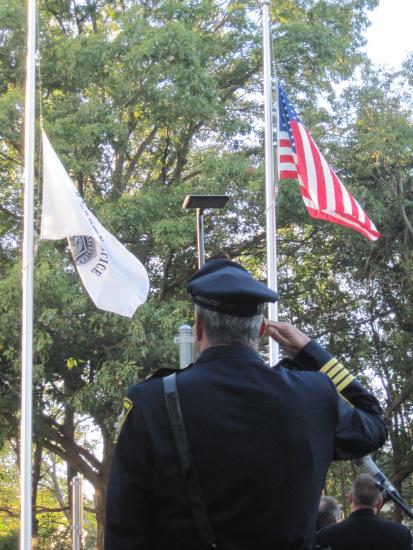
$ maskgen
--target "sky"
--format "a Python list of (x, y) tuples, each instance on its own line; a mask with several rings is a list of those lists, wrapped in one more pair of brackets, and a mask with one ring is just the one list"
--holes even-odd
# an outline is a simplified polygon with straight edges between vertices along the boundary
[(401, 64), (409, 51), (413, 51), (413, 34), (412, 30), (413, 22), (413, 0), (380, 0), (379, 6), (370, 13), (371, 26), (366, 33), (368, 44), (366, 50), (369, 56), (375, 63), (382, 64), (387, 64), (397, 69), (401, 68)]

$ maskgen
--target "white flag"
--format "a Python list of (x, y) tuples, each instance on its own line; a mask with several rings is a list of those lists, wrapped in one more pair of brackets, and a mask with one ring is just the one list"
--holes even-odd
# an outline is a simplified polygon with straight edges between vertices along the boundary
[(80, 276), (87, 291), (97, 307), (104, 310), (132, 317), (137, 307), (146, 301), (149, 288), (149, 280), (146, 270), (139, 260), (134, 256), (115, 238), (105, 229), (87, 207), (83, 199), (77, 191), (43, 131), (42, 135), (43, 147), (43, 203), (41, 225), (41, 238), (53, 240), (67, 238)]

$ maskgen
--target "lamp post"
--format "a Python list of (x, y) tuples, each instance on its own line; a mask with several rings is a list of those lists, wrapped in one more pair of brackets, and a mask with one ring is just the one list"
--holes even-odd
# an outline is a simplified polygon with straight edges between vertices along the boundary
[(229, 197), (225, 195), (187, 195), (184, 200), (182, 208), (187, 209), (196, 209), (197, 229), (197, 241), (198, 263), (199, 270), (204, 265), (205, 261), (204, 231), (203, 220), (203, 213), (205, 209), (214, 208), (223, 208), (228, 201)]
[[(229, 197), (225, 195), (187, 195), (183, 202), (182, 208), (187, 209), (196, 209), (197, 237), (198, 270), (205, 264), (204, 228), (203, 225), (203, 214), (205, 209), (214, 208), (223, 208), (228, 201)], [(192, 357), (196, 355), (193, 349), (193, 344), (194, 340), (191, 327), (187, 325), (182, 325), (179, 330), (179, 336), (174, 337), (174, 342), (179, 345), (180, 368), (184, 368), (192, 361)]]

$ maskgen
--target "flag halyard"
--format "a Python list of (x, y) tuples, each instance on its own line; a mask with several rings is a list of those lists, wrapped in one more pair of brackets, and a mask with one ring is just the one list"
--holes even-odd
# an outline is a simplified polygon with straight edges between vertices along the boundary
[(139, 260), (134, 256), (114, 237), (103, 227), (86, 205), (83, 199), (77, 191), (65, 169), (52, 147), (44, 131), (42, 135), (43, 151), (43, 203), (41, 223), (41, 238), (53, 240), (67, 238), (75, 264), (84, 286), (93, 301), (98, 308), (125, 316), (132, 317), (138, 306), (145, 303), (149, 289), (149, 280), (146, 270)]
[(290, 103), (282, 87), (278, 84), (278, 163), (279, 179), (298, 179), (303, 200), (308, 212), (311, 217), (324, 220), (351, 228), (361, 233), (370, 240), (375, 240), (381, 236), (375, 226), (359, 204), (352, 196), (328, 164), (307, 130), (302, 123), (294, 108)]

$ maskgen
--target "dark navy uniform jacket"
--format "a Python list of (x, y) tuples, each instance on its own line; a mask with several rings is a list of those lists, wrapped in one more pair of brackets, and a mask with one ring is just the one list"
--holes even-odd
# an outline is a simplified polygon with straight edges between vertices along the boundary
[(377, 517), (373, 511), (366, 508), (354, 511), (347, 519), (335, 525), (331, 525), (324, 528), (318, 532), (318, 538), (321, 543), (331, 545), (331, 550), (412, 550), (412, 537), (408, 528), (402, 525)]
[[(208, 514), (220, 550), (283, 550), (308, 548), (313, 539), (319, 499), (330, 462), (334, 459), (347, 459), (364, 456), (384, 443), (386, 432), (377, 400), (362, 387), (343, 366), (315, 342), (311, 341), (295, 359), (303, 368), (324, 372), (294, 371), (282, 367), (268, 368), (252, 348), (238, 344), (208, 348), (202, 352), (194, 365), (179, 372), (177, 382), (186, 429)], [(155, 378), (129, 388), (123, 423), (114, 452), (107, 496), (105, 550), (186, 550), (198, 548), (197, 535), (176, 456), (163, 397), (162, 379)]]

